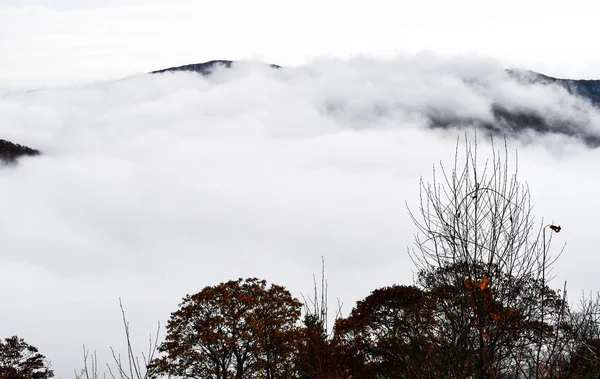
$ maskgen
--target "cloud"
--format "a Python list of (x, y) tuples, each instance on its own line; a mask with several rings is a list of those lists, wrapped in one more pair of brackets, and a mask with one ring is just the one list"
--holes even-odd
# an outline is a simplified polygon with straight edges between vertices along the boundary
[[(157, 321), (164, 323), (184, 295), (232, 278), (255, 276), (286, 286), (297, 296), (312, 291), (312, 274), (319, 270), (321, 256), (325, 257), (331, 304), (339, 297), (347, 313), (354, 303), (378, 286), (412, 282), (412, 265), (406, 253), (414, 231), (405, 206), (417, 207), (419, 177), (430, 177), (432, 163), (452, 161), (458, 129), (429, 129), (431, 113), (493, 120), (492, 103), (534, 110), (543, 116), (596, 121), (599, 111), (556, 87), (521, 85), (509, 78), (496, 61), (466, 57), (444, 58), (427, 53), (382, 60), (363, 57), (350, 60), (321, 59), (299, 68), (274, 70), (255, 64), (236, 64), (231, 70), (220, 69), (208, 78), (191, 73), (144, 75), (115, 81), (0, 96), (0, 137), (41, 150), (43, 156), (22, 159), (17, 167), (0, 167), (0, 238), (1, 334), (19, 334), (51, 358), (57, 374), (67, 378), (81, 363), (81, 343), (98, 350), (101, 360), (109, 359), (108, 345), (123, 348), (118, 299), (122, 297), (133, 328), (134, 343), (142, 350)], [(520, 176), (530, 184), (536, 215), (564, 226), (555, 243), (570, 241), (557, 269), (557, 283), (568, 278), (572, 292), (595, 289), (595, 222), (591, 211), (600, 206), (595, 194), (599, 175), (594, 166), (600, 153), (562, 135), (530, 135), (528, 139), (509, 139), (509, 149), (519, 148)], [(482, 134), (480, 152), (488, 152)], [(598, 121), (589, 122), (589, 128), (597, 131)]]

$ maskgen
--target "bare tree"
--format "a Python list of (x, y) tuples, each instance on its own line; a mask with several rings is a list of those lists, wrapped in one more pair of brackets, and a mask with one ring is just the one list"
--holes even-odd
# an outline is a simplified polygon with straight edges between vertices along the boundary
[[(160, 323), (158, 323), (155, 336), (150, 335), (149, 339), (148, 352), (141, 352), (142, 360), (134, 351), (131, 339), (130, 328), (121, 299), (119, 297), (119, 303), (125, 335), (126, 347), (126, 358), (122, 359), (121, 355), (117, 353), (112, 346), (110, 348), (113, 360), (113, 367), (109, 363), (106, 366), (111, 379), (149, 379), (157, 376), (152, 376), (149, 370), (150, 364), (154, 358), (158, 345), (158, 338), (160, 330)], [(95, 350), (91, 356), (88, 349), (83, 345), (83, 368), (75, 372), (75, 379), (98, 379), (107, 377), (105, 371), (100, 377), (97, 354)]]
[[(302, 295), (304, 312), (302, 325), (299, 329), (298, 347), (295, 359), (296, 376), (301, 379), (324, 379), (336, 377), (339, 358), (333, 337), (333, 333), (328, 326), (329, 315), (328, 296), (328, 285), (325, 276), (325, 262), (322, 256), (321, 261), (321, 276), (319, 285), (315, 275), (313, 275), (313, 284), (314, 290), (312, 298)], [(341, 311), (342, 305), (338, 298), (336, 311), (334, 315), (335, 322), (341, 319)]]
[[(75, 371), (75, 379), (99, 379), (101, 378), (98, 373), (98, 360), (96, 351), (95, 350), (91, 356), (88, 349), (83, 344), (83, 368), (78, 371), (80, 372)], [(105, 372), (102, 376), (103, 379), (106, 378)]]
[(564, 249), (551, 253), (552, 233), (560, 232), (561, 226), (541, 223), (538, 227), (533, 217), (528, 186), (517, 179), (518, 157), (516, 153), (514, 167), (510, 166), (506, 141), (502, 150), (497, 150), (492, 139), (492, 157), (482, 162), (478, 160), (477, 141), (469, 142), (466, 136), (462, 153), (458, 141), (453, 166), (449, 171), (441, 162), (437, 171), (434, 166), (432, 182), (420, 181), (420, 205), (417, 212), (408, 211), (418, 230), (415, 239), (415, 248), (408, 252), (417, 269), (417, 284), (436, 297), (435, 322), (437, 350), (446, 352), (442, 356), (451, 357), (444, 365), (444, 377), (468, 378), (530, 377), (534, 378), (549, 377), (564, 367), (565, 358), (576, 340), (575, 331), (589, 321), (590, 308), (579, 314), (579, 320), (570, 312), (566, 299), (566, 288), (561, 291), (551, 289), (552, 266)]
[(476, 142), (470, 144), (465, 136), (464, 154), (461, 158), (458, 142), (455, 154), (454, 165), (449, 172), (441, 161), (439, 173), (434, 166), (432, 183), (421, 181), (419, 216), (409, 210), (412, 219), (418, 229), (416, 237), (416, 249), (408, 252), (419, 270), (456, 264), (465, 264), (469, 266), (485, 265), (495, 267), (515, 278), (544, 277), (555, 259), (550, 256), (548, 248), (550, 244), (543, 240), (546, 227), (535, 228), (528, 186), (517, 180), (518, 159), (515, 159), (514, 171), (509, 170), (506, 140), (503, 154), (495, 148), (492, 139), (492, 159), (478, 162)]

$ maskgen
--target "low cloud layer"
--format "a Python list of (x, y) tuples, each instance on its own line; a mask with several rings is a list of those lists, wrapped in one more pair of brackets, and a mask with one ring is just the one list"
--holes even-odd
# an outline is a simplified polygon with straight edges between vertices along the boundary
[[(495, 61), (416, 55), (384, 61), (365, 58), (349, 60), (319, 60), (300, 68), (275, 70), (255, 64), (240, 64), (205, 77), (190, 72), (143, 75), (113, 82), (4, 95), (0, 99), (1, 138), (42, 150), (43, 156), (22, 159), (17, 167), (0, 167), (0, 239), (2, 243), (0, 271), (0, 331), (3, 336), (19, 334), (52, 359), (56, 373), (66, 379), (81, 362), (81, 343), (98, 350), (101, 360), (108, 360), (108, 345), (123, 348), (118, 299), (122, 297), (132, 325), (136, 345), (142, 350), (158, 319), (164, 324), (183, 296), (232, 278), (256, 276), (288, 287), (296, 296), (312, 291), (312, 274), (319, 272), (321, 255), (325, 258), (331, 304), (339, 297), (345, 312), (374, 288), (395, 283), (411, 284), (413, 267), (406, 253), (415, 232), (405, 206), (417, 207), (419, 177), (430, 178), (433, 163), (452, 161), (457, 135), (471, 130), (470, 125), (448, 129), (430, 129), (432, 116), (494, 121), (492, 104), (535, 112), (543, 117), (566, 119), (589, 133), (600, 133), (600, 112), (558, 86), (526, 85), (513, 81)], [(596, 193), (600, 177), (595, 164), (600, 158), (600, 150), (591, 149), (576, 138), (530, 132), (508, 140), (509, 150), (519, 149), (520, 177), (529, 183), (536, 216), (562, 225), (564, 231), (554, 239), (557, 246), (570, 242), (555, 269), (557, 288), (568, 279), (573, 301), (582, 290), (596, 290), (595, 212), (600, 206)], [(481, 155), (488, 152), (485, 133), (479, 133)]]

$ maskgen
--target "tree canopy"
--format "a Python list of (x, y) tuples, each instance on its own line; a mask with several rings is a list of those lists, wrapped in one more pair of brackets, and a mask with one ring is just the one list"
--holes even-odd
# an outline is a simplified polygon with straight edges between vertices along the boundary
[(190, 377), (223, 379), (232, 378), (282, 378), (291, 377), (294, 347), (289, 341), (293, 341), (297, 332), (296, 325), (301, 313), (301, 303), (292, 297), (285, 288), (275, 285), (267, 286), (266, 281), (253, 278), (241, 279), (207, 287), (198, 293), (186, 296), (180, 305), (179, 309), (172, 314), (167, 326), (167, 335), (165, 341), (159, 346), (159, 351), (167, 354), (154, 362), (155, 372), (167, 374), (178, 377)]
[(27, 343), (21, 338), (17, 336), (13, 336), (4, 339), (4, 341), (0, 341), (0, 379), (43, 379), (52, 378), (54, 374), (49, 365), (44, 355), (40, 354), (37, 348)]

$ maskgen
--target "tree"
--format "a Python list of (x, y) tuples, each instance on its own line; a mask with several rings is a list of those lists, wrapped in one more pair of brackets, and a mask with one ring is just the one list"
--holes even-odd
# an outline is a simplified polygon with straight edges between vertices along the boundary
[[(544, 371), (557, 368), (558, 361), (565, 348), (562, 344), (570, 339), (568, 331), (569, 309), (563, 297), (540, 280), (535, 278), (519, 281), (494, 267), (478, 265), (482, 280), (474, 282), (468, 279), (469, 267), (463, 264), (456, 264), (437, 268), (430, 271), (421, 271), (418, 276), (418, 284), (429, 291), (435, 322), (431, 333), (435, 336), (434, 351), (443, 352), (436, 360), (438, 367), (446, 376), (459, 377), (471, 373), (480, 377), (496, 378), (509, 373), (513, 375), (530, 373), (544, 366)], [(541, 343), (543, 353), (538, 358), (537, 351)]]
[[(339, 371), (340, 367), (337, 352), (337, 347), (328, 328), (329, 309), (328, 304), (328, 288), (325, 276), (325, 263), (322, 257), (320, 288), (318, 288), (316, 278), (313, 274), (314, 294), (312, 299), (302, 295), (304, 302), (304, 314), (301, 327), (299, 328), (297, 350), (295, 360), (295, 374), (298, 379), (324, 379), (341, 377)], [(338, 300), (338, 307), (335, 314), (335, 320), (341, 318), (341, 305)]]
[(0, 341), (0, 379), (46, 379), (54, 376), (49, 364), (46, 360), (45, 356), (38, 352), (37, 348), (27, 343), (21, 338), (17, 336), (13, 336)]
[(333, 360), (332, 353), (332, 347), (322, 318), (316, 313), (311, 312), (304, 315), (302, 322), (303, 326), (299, 330), (297, 350), (295, 358), (295, 369), (297, 377), (301, 379), (320, 379), (329, 378), (331, 374)]
[(297, 332), (296, 324), (300, 316), (301, 303), (296, 299), (282, 286), (272, 285), (267, 288), (266, 281), (253, 278), (243, 280), (241, 279), (207, 287), (197, 294), (185, 296), (177, 311), (173, 312), (167, 326), (167, 335), (165, 340), (159, 347), (159, 352), (166, 354), (150, 365), (154, 374), (167, 374), (173, 377), (189, 378), (190, 377), (223, 379), (234, 378), (239, 379), (260, 377), (267, 379), (292, 377), (293, 368), (293, 356), (296, 344)]
[(561, 231), (561, 226), (550, 224), (535, 226), (528, 187), (517, 180), (517, 164), (511, 173), (508, 164), (506, 142), (503, 153), (496, 151), (492, 142), (492, 159), (480, 163), (477, 156), (477, 144), (466, 141), (462, 158), (457, 145), (453, 168), (449, 171), (440, 163), (440, 174), (434, 169), (433, 182), (426, 183), (421, 179), (421, 202), (417, 213), (409, 212), (418, 230), (415, 239), (415, 249), (409, 252), (418, 272), (417, 284), (433, 297), (435, 325), (433, 332), (438, 355), (446, 358), (441, 376), (458, 378), (473, 377), (479, 378), (522, 377), (529, 378), (556, 377), (559, 371), (564, 376), (565, 360), (577, 346), (583, 346), (576, 332), (588, 321), (574, 317), (566, 303), (566, 289), (561, 293), (549, 287), (551, 267), (562, 250), (553, 256), (550, 251), (552, 235)]
[[(156, 333), (154, 338), (150, 334), (149, 343), (149, 347), (147, 353), (142, 353), (142, 360), (135, 354), (133, 349), (130, 331), (130, 325), (127, 319), (121, 298), (119, 298), (119, 303), (124, 330), (126, 345), (126, 359), (122, 360), (121, 355), (117, 353), (111, 345), (110, 349), (113, 357), (114, 365), (106, 364), (110, 377), (114, 379), (148, 379), (152, 376), (149, 367), (157, 350), (158, 342), (158, 336), (160, 329), (160, 323), (158, 323)], [(101, 377), (98, 371), (98, 358), (95, 350), (92, 355), (83, 345), (83, 367), (78, 371), (74, 371), (75, 379), (98, 379)], [(104, 373), (103, 378), (106, 378), (106, 373)]]
[(574, 343), (570, 344), (566, 355), (564, 361), (560, 367), (561, 371), (561, 377), (586, 378), (600, 378), (600, 294), (595, 296), (583, 297), (580, 302), (578, 310), (570, 314), (570, 318), (571, 322), (570, 331), (574, 336)]
[(363, 300), (358, 302), (347, 318), (336, 320), (334, 339), (340, 352), (340, 359), (345, 369), (345, 377), (378, 378), (418, 378), (430, 371), (428, 365), (431, 361), (428, 356), (429, 351), (431, 323), (433, 322), (430, 300), (428, 294), (415, 286), (403, 286), (396, 285), (375, 290)]

